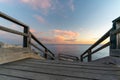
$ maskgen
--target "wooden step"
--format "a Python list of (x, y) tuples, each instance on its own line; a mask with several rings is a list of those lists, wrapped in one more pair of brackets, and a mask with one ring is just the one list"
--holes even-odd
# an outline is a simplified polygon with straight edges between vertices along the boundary
[[(92, 62), (94, 63), (90, 62), (86, 62), (84, 63), (77, 61), (72, 62), (68, 61), (64, 61), (52, 60), (44, 60), (32, 59), (28, 59), (24, 61), (27, 62), (35, 62), (46, 63), (59, 64), (63, 64), (72, 65), (85, 66), (90, 66), (103, 67), (116, 67), (116, 65), (111, 65), (98, 63), (96, 62), (97, 63)], [(95, 66), (95, 64), (96, 64), (96, 65)]]
[[(18, 77), (22, 78), (23, 79), (41, 80), (39, 79), (44, 80), (120, 80), (120, 68), (116, 67), (116, 68), (112, 66), (113, 67), (105, 66), (106, 67), (102, 66), (93, 66), (97, 64), (92, 64), (92, 66), (86, 65), (83, 66), (70, 64), (66, 63), (68, 64), (56, 64), (55, 61), (53, 65), (53, 63), (49, 63), (44, 61), (43, 62), (38, 60), (32, 59), (26, 59), (24, 60), (18, 61), (2, 65), (0, 65), (0, 74), (5, 75)], [(85, 62), (84, 64), (86, 64)]]

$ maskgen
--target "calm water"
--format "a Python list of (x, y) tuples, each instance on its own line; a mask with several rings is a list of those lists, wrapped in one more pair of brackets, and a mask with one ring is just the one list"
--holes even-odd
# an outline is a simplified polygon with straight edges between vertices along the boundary
[[(46, 47), (48, 47), (51, 51), (55, 53), (56, 56), (61, 53), (63, 54), (67, 54), (76, 56), (80, 57), (81, 54), (91, 46), (92, 45), (87, 45), (81, 44), (77, 45), (79, 44), (75, 45), (77, 44), (50, 44), (48, 45), (47, 43)], [(93, 60), (103, 57), (110, 55), (109, 54), (109, 47), (106, 48), (96, 53), (92, 56), (93, 58)], [(102, 46), (100, 45), (98, 46), (96, 47), (98, 47)], [(94, 48), (93, 50), (95, 50)]]

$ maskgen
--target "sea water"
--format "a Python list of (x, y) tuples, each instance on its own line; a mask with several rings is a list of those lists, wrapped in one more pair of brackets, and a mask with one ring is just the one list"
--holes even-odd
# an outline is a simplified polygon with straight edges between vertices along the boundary
[[(57, 57), (59, 53), (60, 54), (66, 54), (76, 56), (80, 58), (80, 55), (86, 51), (91, 45), (85, 44), (47, 44), (46, 47), (52, 51)], [(109, 47), (108, 47), (104, 48), (104, 49), (99, 51), (92, 55), (92, 60), (98, 59), (109, 55)], [(93, 51), (97, 48), (103, 45), (100, 45), (95, 48), (91, 50)]]

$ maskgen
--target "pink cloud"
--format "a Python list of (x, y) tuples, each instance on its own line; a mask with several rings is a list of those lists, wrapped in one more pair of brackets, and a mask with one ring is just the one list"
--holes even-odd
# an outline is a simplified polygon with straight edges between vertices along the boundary
[(76, 42), (76, 41), (79, 37), (80, 34), (77, 32), (70, 31), (64, 30), (54, 30), (50, 33), (48, 33), (52, 35), (52, 37), (46, 36), (48, 37), (43, 36), (45, 37), (41, 37), (39, 36), (41, 41), (45, 43), (58, 44), (71, 44), (72, 41), (73, 43)]
[(66, 42), (64, 40), (66, 39), (62, 36), (55, 36), (51, 38), (49, 37), (43, 37), (39, 38), (39, 40), (46, 44), (62, 44)]
[(53, 30), (53, 32), (55, 36), (55, 40), (56, 40), (61, 43), (67, 43), (72, 42), (76, 42), (80, 35), (80, 33), (72, 31), (66, 30), (61, 30), (55, 29), (57, 30)]
[(30, 29), (31, 34), (32, 33), (33, 33), (37, 32), (33, 29)]
[(41, 23), (45, 23), (45, 19), (41, 16), (35, 15), (34, 17)]
[(53, 30), (53, 34), (54, 33), (57, 35), (59, 35), (70, 38), (75, 38), (79, 37), (80, 34), (77, 32), (70, 31), (64, 30), (59, 30), (55, 29), (57, 30)]
[(52, 6), (52, 1), (50, 0), (21, 0), (22, 2), (28, 4), (34, 8), (35, 9), (40, 9), (44, 11), (46, 14), (47, 12)]

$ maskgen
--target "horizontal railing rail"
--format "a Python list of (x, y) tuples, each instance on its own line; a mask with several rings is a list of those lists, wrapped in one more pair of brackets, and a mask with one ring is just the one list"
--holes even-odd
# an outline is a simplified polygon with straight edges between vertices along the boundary
[[(51, 59), (55, 59), (55, 57), (54, 53), (53, 53), (45, 46), (36, 38), (38, 37), (36, 37), (30, 32), (29, 27), (29, 26), (11, 17), (1, 12), (0, 13), (0, 17), (12, 22), (23, 27), (24, 31), (23, 29), (23, 32), (22, 32), (8, 28), (4, 26), (0, 25), (0, 30), (15, 34), (23, 36), (23, 47), (28, 47), (29, 49), (31, 45), (32, 46), (38, 50), (44, 53), (46, 59), (48, 55), (49, 57), (50, 55)], [(44, 50), (44, 51), (37, 46), (31, 42), (31, 38), (32, 39), (36, 42), (45, 49)]]
[(74, 61), (79, 61), (79, 58), (76, 56), (74, 56), (66, 54), (59, 54), (58, 56), (58, 60), (59, 58), (61, 61), (62, 58), (66, 59), (70, 59)]
[[(90, 47), (82, 54), (80, 56), (81, 62), (83, 62), (83, 59), (87, 57), (88, 58), (88, 62), (92, 61), (92, 54), (93, 54), (109, 46), (110, 46), (110, 44), (112, 47), (113, 44), (112, 42), (112, 45), (111, 45), (111, 44), (111, 40), (110, 42), (108, 42), (100, 47), (93, 51), (91, 50), (100, 44), (102, 42), (109, 37), (111, 38), (111, 36), (115, 35), (116, 36), (119, 32), (120, 34), (120, 28), (119, 28), (115, 30), (112, 28), (105, 34), (96, 42)], [(114, 27), (114, 24), (113, 25)], [(114, 40), (115, 40), (115, 39), (114, 38)]]
[[(44, 51), (45, 54), (48, 53), (48, 55), (52, 57), (54, 59), (55, 56), (54, 55), (51, 51), (40, 42), (32, 33), (30, 33), (33, 40), (34, 40), (45, 49), (45, 53)], [(36, 48), (39, 50), (41, 49)], [(33, 44), (32, 43), (32, 45), (33, 45)], [(35, 45), (34, 46), (35, 48)], [(36, 47), (37, 47), (37, 46), (36, 45)], [(50, 53), (50, 54), (49, 55), (49, 53)], [(46, 55), (46, 57), (47, 57), (47, 56)]]
[(11, 29), (5, 27), (0, 25), (0, 30), (1, 30), (15, 34), (23, 36), (28, 36), (28, 34), (24, 33)]
[(88, 57), (88, 61), (89, 63), (92, 59), (92, 54), (93, 54), (109, 46), (110, 44), (110, 42), (107, 43), (93, 51), (91, 50), (97, 46), (106, 39), (110, 36), (111, 29), (106, 33), (97, 41), (90, 47), (82, 54), (81, 55), (80, 57), (81, 61), (82, 62), (84, 58)]

